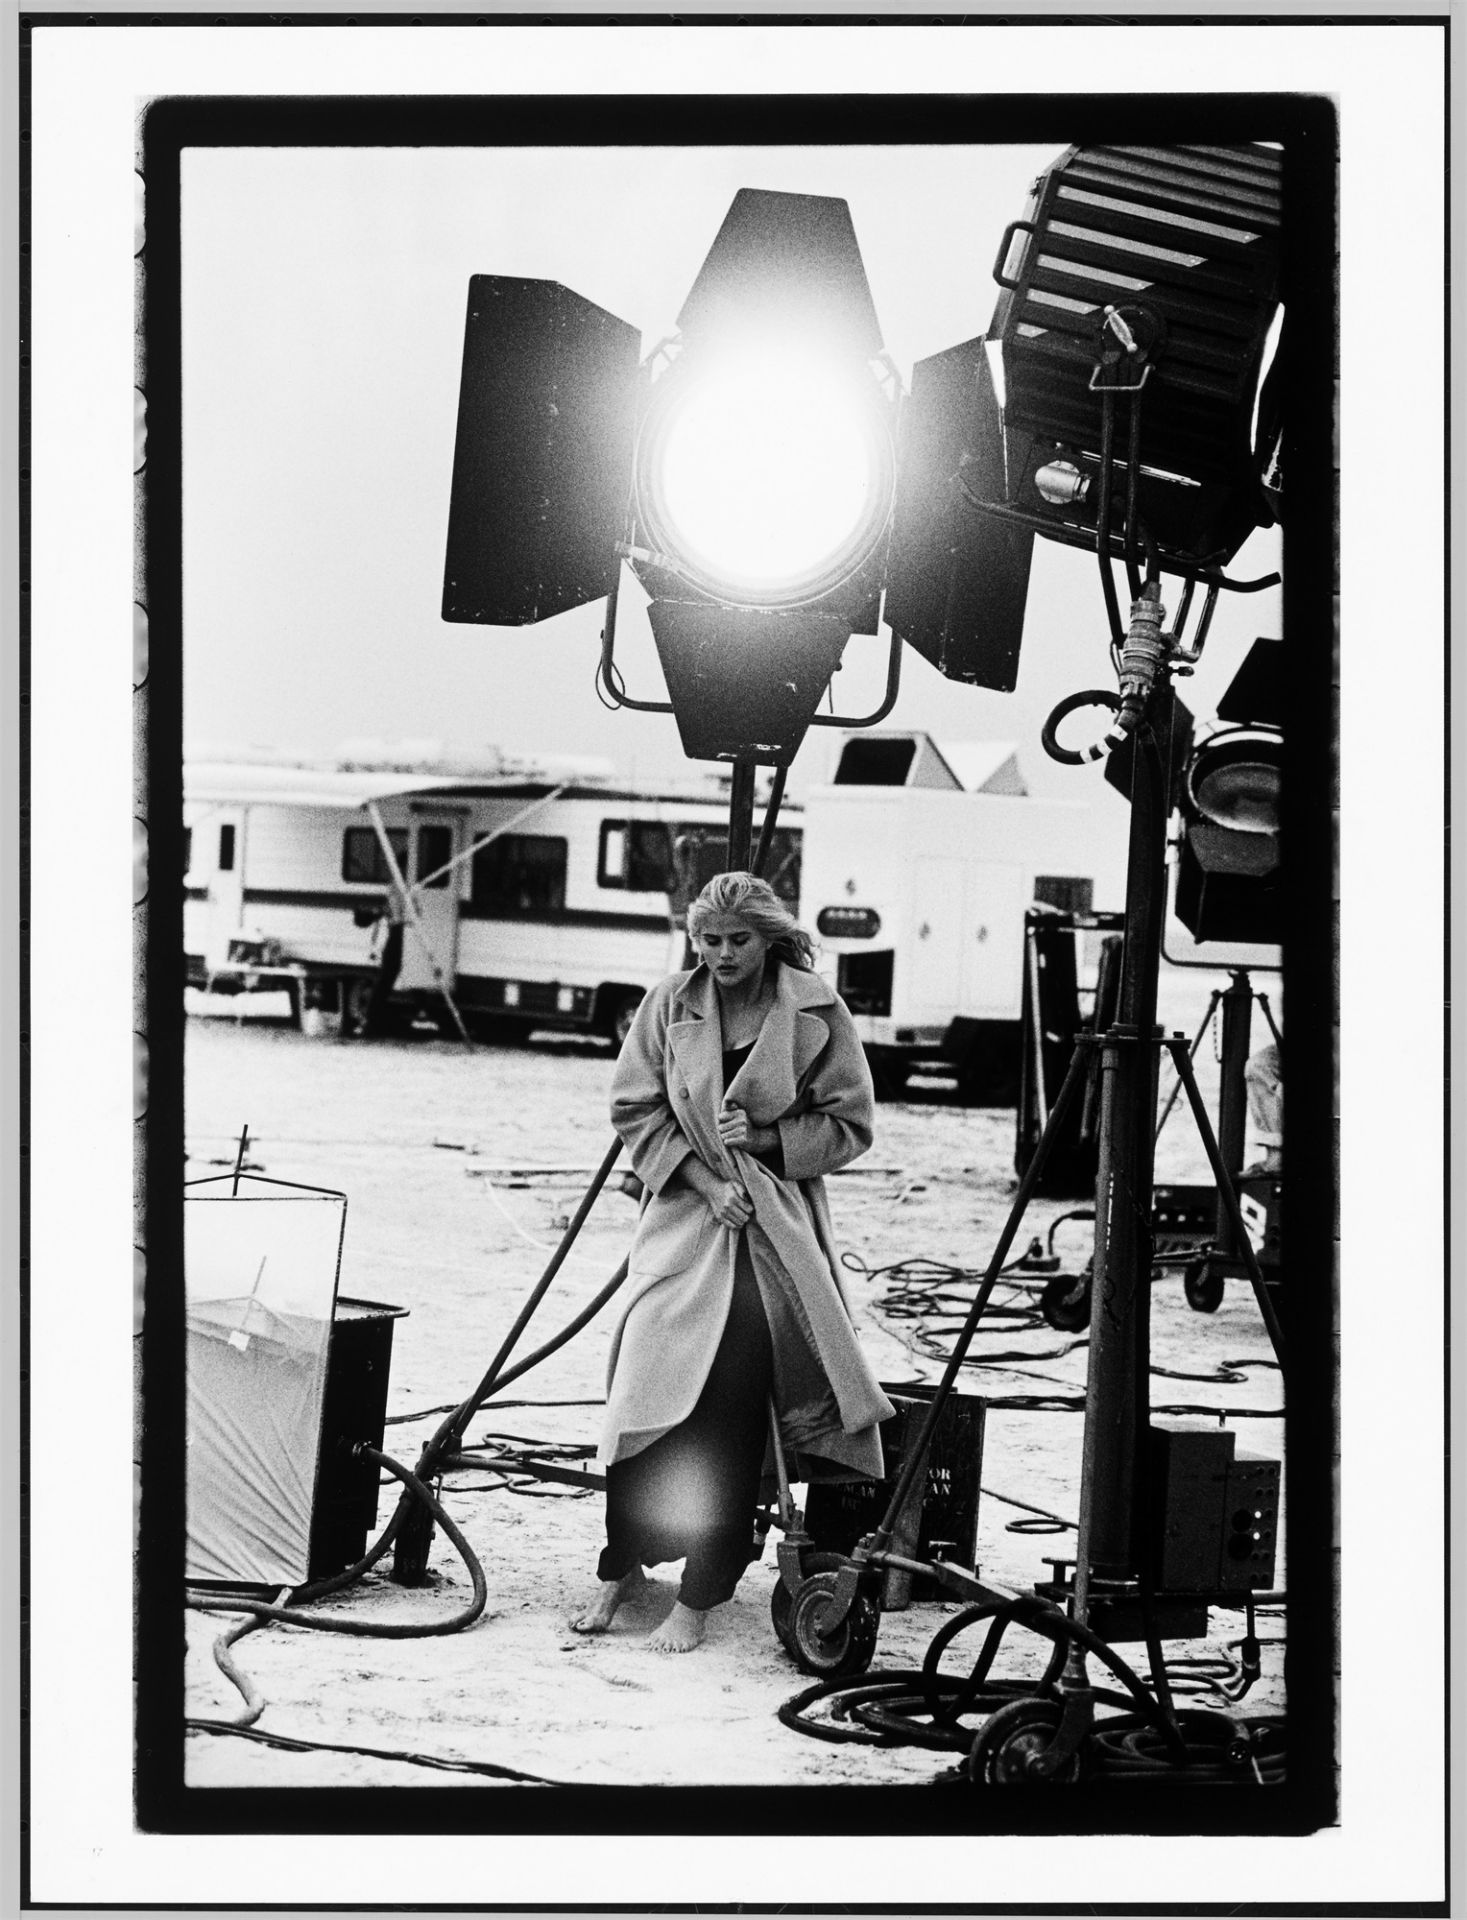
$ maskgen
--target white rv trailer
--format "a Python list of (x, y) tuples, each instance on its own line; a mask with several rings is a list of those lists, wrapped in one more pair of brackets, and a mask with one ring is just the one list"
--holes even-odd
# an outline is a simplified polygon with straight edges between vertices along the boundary
[[(400, 964), (386, 1001), (399, 1014), (428, 1013), (448, 1032), (460, 1017), (472, 1033), (509, 1040), (541, 1026), (592, 1032), (619, 1043), (641, 996), (666, 971), (683, 964), (683, 931), (674, 921), (675, 851), (723, 841), (728, 802), (712, 782), (653, 791), (551, 769), (487, 775), (191, 761), (185, 770), (185, 949), (189, 984), (227, 993), (287, 987), (295, 1006), (337, 1013), (346, 1032), (357, 1029), (382, 986), (385, 931), (395, 918), (402, 926)], [(770, 876), (793, 899), (798, 883), (799, 829), (783, 825), (776, 834)]]
[(1129, 808), (1096, 771), (1077, 775), (1087, 797), (1057, 802), (1028, 795), (1012, 744), (939, 745), (925, 734), (885, 732), (847, 736), (840, 745), (833, 782), (805, 796), (801, 888), (804, 916), (820, 937), (822, 965), (853, 1013), (881, 1089), (895, 1092), (913, 1069), (925, 1064), (953, 1071), (966, 1097), (1011, 1104), (1017, 1083), (1025, 963), (1025, 914), (1037, 904), (1084, 916), (1123, 908)]

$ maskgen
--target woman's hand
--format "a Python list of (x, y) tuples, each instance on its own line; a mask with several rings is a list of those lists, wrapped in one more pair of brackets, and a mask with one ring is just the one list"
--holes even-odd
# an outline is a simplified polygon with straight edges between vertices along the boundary
[(753, 1206), (742, 1186), (719, 1175), (701, 1161), (690, 1156), (681, 1170), (684, 1179), (701, 1195), (719, 1223), (733, 1230), (741, 1229), (753, 1216)]
[(753, 1215), (753, 1206), (744, 1188), (733, 1182), (719, 1182), (715, 1192), (707, 1196), (709, 1206), (716, 1219), (727, 1228), (737, 1231), (747, 1225)]
[(752, 1152), (767, 1152), (780, 1142), (776, 1128), (754, 1125), (741, 1107), (733, 1104), (726, 1104), (720, 1107), (717, 1118), (718, 1131), (721, 1139), (726, 1146)]

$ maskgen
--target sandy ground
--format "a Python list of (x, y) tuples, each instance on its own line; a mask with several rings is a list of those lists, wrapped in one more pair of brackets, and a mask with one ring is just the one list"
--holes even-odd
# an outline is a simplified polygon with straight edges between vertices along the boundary
[[(681, 1659), (653, 1654), (642, 1639), (674, 1597), (677, 1568), (660, 1569), (646, 1601), (597, 1641), (571, 1634), (566, 1618), (589, 1590), (601, 1536), (599, 1496), (547, 1485), (518, 1494), (490, 1475), (449, 1477), (444, 1500), (485, 1567), (489, 1604), (469, 1631), (394, 1641), (270, 1626), (239, 1641), (234, 1656), (269, 1703), (257, 1726), (274, 1735), (415, 1758), (279, 1749), (227, 1735), (191, 1734), (186, 1777), (195, 1785), (496, 1785), (491, 1777), (421, 1765), (423, 1758), (485, 1762), (570, 1784), (927, 1784), (948, 1761), (927, 1749), (832, 1744), (783, 1727), (776, 1709), (810, 1683), (781, 1650), (770, 1625), (773, 1548), (712, 1620), (706, 1645)], [(349, 1198), (341, 1292), (410, 1308), (395, 1330), (386, 1450), (411, 1465), (439, 1410), (459, 1402), (483, 1374), (608, 1144), (609, 1052), (594, 1043), (544, 1037), (528, 1048), (465, 1050), (430, 1036), (369, 1043), (303, 1037), (282, 1024), (194, 1008), (187, 1035), (187, 1177), (220, 1171), (248, 1122), (253, 1163), (273, 1177), (344, 1189)], [(841, 1243), (870, 1269), (917, 1258), (981, 1268), (1003, 1224), (1014, 1187), (1012, 1113), (959, 1107), (917, 1082), (913, 1099), (881, 1106), (873, 1153), (830, 1184)], [(1078, 1510), (1080, 1415), (994, 1407), (987, 1418), (978, 1566), (988, 1580), (1023, 1587), (1049, 1576), (1044, 1557), (1073, 1547), (1074, 1533), (1013, 1532), (1017, 1499), (1073, 1523)], [(1231, 1282), (1216, 1315), (1194, 1314), (1174, 1277), (1154, 1288), (1153, 1367), (1212, 1377), (1227, 1363), (1241, 1379), (1153, 1379), (1153, 1406), (1248, 1409), (1261, 1416), (1236, 1420), (1239, 1452), (1280, 1456), (1279, 1375), (1266, 1367), (1268, 1339), (1247, 1285)], [(577, 1338), (476, 1417), (468, 1439), (507, 1434), (517, 1442), (594, 1443), (612, 1306)], [(982, 1330), (974, 1350), (1027, 1356), (964, 1370), (963, 1390), (995, 1398), (1084, 1390), (1085, 1347), (1048, 1328)], [(608, 1186), (519, 1349), (526, 1354), (566, 1323), (614, 1269), (629, 1243), (636, 1202)], [(470, 1593), (466, 1570), (440, 1532), (429, 1586), (409, 1591), (376, 1574), (316, 1609), (364, 1621), (435, 1621), (458, 1611)], [(848, 1290), (862, 1338), (884, 1382), (936, 1379), (941, 1366), (910, 1348), (917, 1323), (884, 1314), (885, 1276), (853, 1273)], [(214, 1638), (235, 1619), (188, 1612), (188, 1712), (233, 1721), (243, 1704), (210, 1655)], [(914, 1666), (953, 1607), (934, 1602), (884, 1614), (873, 1669)], [(1189, 1120), (1177, 1113), (1161, 1136), (1159, 1179), (1204, 1180), (1206, 1165)], [(1206, 1008), (1211, 977), (1192, 973), (1164, 982), (1163, 1019), (1191, 1034)], [(1247, 1699), (1248, 1713), (1281, 1708), (1282, 1618), (1263, 1617), (1264, 1678)], [(1168, 1644), (1168, 1656), (1216, 1655), (1242, 1633), (1242, 1615), (1214, 1609), (1207, 1642)], [(1038, 1677), (1047, 1649), (1022, 1633), (1007, 1643), (999, 1669)], [(1041, 1200), (1032, 1207), (1017, 1248), (1082, 1201)], [(1060, 1226), (1056, 1249), (1077, 1269), (1089, 1251), (1086, 1227)], [(1204, 1089), (1216, 1086), (1211, 1044), (1198, 1055)]]

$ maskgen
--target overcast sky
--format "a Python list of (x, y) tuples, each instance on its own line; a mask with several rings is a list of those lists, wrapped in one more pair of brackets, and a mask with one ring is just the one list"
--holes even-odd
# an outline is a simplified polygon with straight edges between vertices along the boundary
[[(644, 353), (668, 332), (735, 192), (744, 185), (847, 199), (889, 353), (907, 381), (914, 361), (984, 331), (993, 308), (992, 260), (1005, 225), (1021, 214), (1031, 180), (1058, 147), (964, 148), (656, 149), (193, 149), (183, 159), (185, 733), (189, 751), (230, 745), (321, 754), (359, 737), (603, 756), (623, 774), (645, 779), (689, 772), (672, 718), (606, 711), (592, 689), (603, 602), (529, 629), (445, 624), (439, 612), (467, 282), (475, 272), (555, 279), (641, 329)], [(1032, 790), (1077, 799), (1097, 789), (1101, 774), (1052, 765), (1038, 744), (1044, 715), (1068, 691), (1112, 684), (1094, 558), (1037, 542), (1018, 691), (1007, 696), (948, 683), (908, 648), (901, 697), (887, 725), (925, 728), (940, 739), (1011, 739)], [(1281, 633), (1279, 596), (1224, 596), (1188, 704), (1205, 716), (1254, 636)], [(853, 640), (836, 683), (839, 711), (866, 712), (879, 701), (887, 660), (885, 636)], [(644, 619), (624, 601), (617, 653), (630, 692), (657, 699), (663, 692)], [(791, 792), (825, 776), (835, 735), (814, 729), (796, 763)], [(1255, 575), (1278, 564), (1277, 536), (1255, 534), (1232, 570)]]

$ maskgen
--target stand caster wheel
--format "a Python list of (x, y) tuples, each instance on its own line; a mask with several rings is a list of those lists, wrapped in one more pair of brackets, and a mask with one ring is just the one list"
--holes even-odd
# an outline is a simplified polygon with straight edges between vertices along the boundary
[(819, 1571), (803, 1581), (794, 1598), (790, 1624), (791, 1652), (796, 1662), (805, 1672), (822, 1677), (862, 1673), (869, 1667), (879, 1635), (879, 1616), (872, 1598), (858, 1592), (845, 1619), (827, 1635), (822, 1630), (822, 1621), (830, 1606), (837, 1575)]
[[(770, 1605), (772, 1625), (780, 1643), (793, 1659), (797, 1657), (792, 1630), (792, 1620), (796, 1597), (780, 1578), (772, 1592)], [(815, 1551), (805, 1554), (803, 1564), (806, 1579), (817, 1573), (837, 1573), (845, 1562), (839, 1554)]]
[(1082, 1758), (1078, 1750), (1063, 1761), (1056, 1773), (1037, 1773), (1033, 1762), (1050, 1747), (1061, 1721), (1061, 1708), (1057, 1703), (1033, 1698), (1016, 1700), (993, 1714), (976, 1735), (967, 1760), (968, 1780), (977, 1785), (1070, 1785), (1082, 1778)]
[(1209, 1262), (1203, 1261), (1190, 1264), (1184, 1272), (1184, 1293), (1189, 1306), (1195, 1311), (1208, 1314), (1216, 1312), (1224, 1296), (1224, 1276), (1213, 1271)]
[(1058, 1274), (1044, 1286), (1040, 1301), (1041, 1312), (1047, 1324), (1056, 1329), (1067, 1332), (1080, 1332), (1089, 1325), (1091, 1314), (1091, 1276), (1088, 1270), (1080, 1275)]

